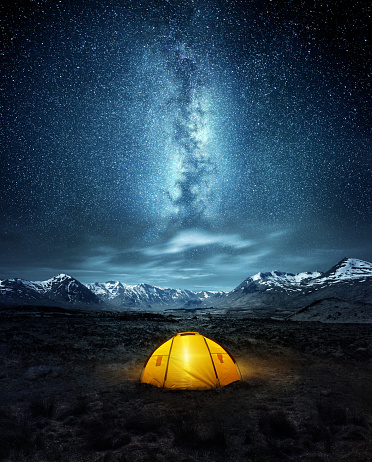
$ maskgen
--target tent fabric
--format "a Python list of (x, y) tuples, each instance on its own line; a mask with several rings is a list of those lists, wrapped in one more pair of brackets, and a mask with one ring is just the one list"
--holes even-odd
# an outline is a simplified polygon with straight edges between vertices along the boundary
[(141, 382), (153, 385), (161, 388), (180, 389), (206, 389), (224, 386), (241, 379), (240, 372), (234, 359), (230, 353), (215, 341), (205, 337), (197, 332), (185, 332), (178, 334), (155, 349), (146, 362), (142, 373)]

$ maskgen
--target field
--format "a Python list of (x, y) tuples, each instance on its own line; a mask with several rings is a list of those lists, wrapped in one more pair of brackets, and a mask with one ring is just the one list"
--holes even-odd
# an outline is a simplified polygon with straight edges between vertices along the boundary
[[(268, 320), (252, 320), (241, 315), (195, 314), (169, 315), (55, 312), (50, 313), (45, 309), (20, 312), (3, 311), (0, 315), (0, 461), (119, 461), (181, 461), (245, 461), (372, 462), (372, 325), (303, 323)], [(197, 331), (218, 341), (234, 355), (242, 374), (242, 380), (221, 389), (205, 391), (172, 391), (139, 384), (142, 367), (147, 357), (159, 343), (182, 331)]]

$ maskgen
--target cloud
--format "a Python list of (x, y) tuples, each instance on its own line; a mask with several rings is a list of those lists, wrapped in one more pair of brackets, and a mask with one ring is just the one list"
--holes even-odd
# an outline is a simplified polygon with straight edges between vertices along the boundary
[(267, 238), (270, 239), (276, 239), (280, 238), (289, 234), (288, 230), (277, 230), (279, 231), (272, 232), (267, 235)]
[(142, 254), (149, 256), (157, 256), (167, 254), (173, 254), (180, 253), (199, 247), (212, 246), (228, 247), (232, 249), (241, 249), (249, 247), (255, 243), (251, 240), (243, 239), (237, 234), (213, 234), (205, 231), (195, 230), (191, 229), (191, 230), (180, 231), (166, 243), (142, 249)]
[[(99, 281), (118, 280), (131, 285), (143, 282), (156, 286), (200, 290), (231, 290), (244, 280), (260, 271), (278, 270), (292, 272), (326, 270), (345, 255), (336, 248), (329, 251), (330, 255), (325, 255), (325, 248), (312, 248), (306, 252), (298, 250), (297, 246), (292, 247), (291, 230), (255, 229), (247, 229), (234, 232), (214, 232), (203, 229), (190, 228), (185, 230), (175, 231), (152, 245), (141, 245), (135, 246), (133, 241), (114, 245), (102, 244), (94, 238), (83, 243), (84, 247), (77, 247), (70, 253), (53, 260), (53, 265), (48, 265), (48, 261), (40, 260), (37, 276), (34, 269), (18, 265), (11, 272), (9, 267), (0, 267), (0, 272), (6, 277), (21, 277), (31, 280), (46, 280), (60, 272), (67, 273), (84, 283)], [(355, 252), (349, 251), (350, 256)]]

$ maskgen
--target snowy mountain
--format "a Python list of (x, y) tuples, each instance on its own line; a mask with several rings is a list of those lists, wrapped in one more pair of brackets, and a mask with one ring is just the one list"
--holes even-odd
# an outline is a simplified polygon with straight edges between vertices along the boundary
[(214, 301), (224, 295), (224, 292), (213, 292), (207, 291), (195, 292), (187, 290), (177, 289), (163, 288), (142, 283), (137, 285), (127, 285), (117, 281), (110, 281), (105, 283), (97, 283), (88, 284), (87, 287), (103, 302), (110, 307), (118, 309), (123, 308), (157, 309), (174, 308), (187, 308), (213, 305)]
[(70, 276), (61, 274), (46, 281), (33, 282), (20, 279), (8, 279), (0, 281), (0, 305), (6, 306), (11, 305), (42, 305), (83, 308), (114, 310), (139, 309), (153, 309), (157, 310), (169, 308), (189, 308), (213, 305), (214, 301), (226, 293), (222, 292), (210, 292), (206, 291), (194, 292), (188, 290), (161, 288), (142, 283), (134, 286), (124, 284), (117, 281), (111, 281), (104, 283), (93, 283), (86, 286)]
[(312, 286), (316, 292), (316, 298), (312, 302), (289, 317), (290, 320), (301, 321), (342, 322), (372, 322), (372, 263), (350, 258), (345, 258), (327, 272), (314, 280)]
[[(274, 271), (267, 273), (260, 273), (248, 278), (232, 291), (220, 299), (218, 305), (222, 308), (223, 306), (235, 310), (252, 310), (258, 315), (267, 315), (268, 311), (291, 314), (312, 305), (312, 317), (316, 308), (332, 305), (332, 301), (338, 300), (343, 306), (364, 304), (364, 308), (372, 307), (372, 263), (350, 258), (345, 258), (327, 272), (302, 273), (296, 274)], [(302, 314), (301, 319), (305, 319), (305, 314)], [(369, 315), (372, 319), (372, 308)]]
[(345, 258), (342, 260), (328, 271), (322, 274), (313, 281), (316, 285), (325, 284), (331, 285), (336, 284), (343, 282), (347, 282), (354, 281), (362, 282), (372, 277), (372, 263), (356, 259), (349, 258)]
[(77, 280), (70, 276), (65, 274), (61, 274), (48, 280), (33, 282), (20, 279), (8, 279), (0, 281), (0, 300), (1, 304), (13, 305), (18, 304), (65, 306), (91, 306), (100, 304), (99, 298), (86, 287)]
[(293, 308), (293, 300), (306, 293), (306, 289), (311, 282), (323, 274), (319, 272), (308, 272), (295, 274), (277, 271), (260, 272), (248, 278), (233, 290), (220, 299), (218, 305), (232, 309), (268, 310), (278, 306), (281, 309), (289, 309)]
[(372, 322), (372, 263), (350, 258), (345, 258), (327, 272), (307, 272), (295, 274), (276, 271), (258, 273), (246, 279), (230, 293), (205, 291), (195, 292), (187, 290), (163, 288), (146, 284), (129, 285), (116, 281), (84, 285), (72, 277), (65, 274), (61, 274), (46, 281), (31, 282), (21, 279), (8, 279), (0, 281), (0, 306), (35, 305), (83, 308), (98, 310), (154, 310), (198, 308), (212, 307), (233, 312), (241, 311), (252, 317), (268, 317), (273, 316), (295, 320), (314, 320), (334, 322)]
[(237, 293), (238, 294), (245, 293), (243, 294), (275, 290), (281, 293), (289, 293), (301, 290), (310, 281), (322, 275), (322, 273), (318, 272), (309, 273), (311, 272), (295, 274), (276, 271), (263, 273), (261, 272), (253, 276), (248, 278), (229, 294)]

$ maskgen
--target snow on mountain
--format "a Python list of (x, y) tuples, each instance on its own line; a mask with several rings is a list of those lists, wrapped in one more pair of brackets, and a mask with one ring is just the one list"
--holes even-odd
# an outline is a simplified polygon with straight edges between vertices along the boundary
[(212, 302), (226, 293), (223, 292), (210, 292), (206, 291), (194, 292), (188, 290), (163, 288), (142, 283), (135, 285), (128, 285), (118, 281), (109, 281), (105, 283), (98, 282), (85, 285), (68, 275), (61, 274), (45, 281), (28, 281), (21, 279), (7, 279), (0, 282), (0, 304), (4, 305), (27, 304), (53, 305), (68, 306), (73, 305), (90, 306), (91, 308), (123, 310), (128, 309), (156, 309), (202, 307), (214, 303)]
[(315, 278), (319, 277), (322, 273), (318, 272), (304, 272), (295, 274), (277, 271), (273, 271), (264, 273), (260, 272), (251, 277), (247, 278), (236, 290), (245, 290), (244, 288), (252, 286), (257, 290), (266, 290), (274, 288), (279, 288), (288, 291), (292, 291), (297, 290), (303, 286), (303, 284)]
[(35, 283), (21, 279), (17, 278), (10, 278), (12, 279), (0, 280), (0, 295), (2, 303), (8, 303), (28, 301), (36, 301), (44, 299), (38, 287)]
[(372, 322), (372, 263), (356, 259), (349, 258), (345, 258), (328, 271), (312, 281), (309, 285), (310, 294), (307, 298), (307, 304), (292, 315), (288, 319), (295, 321), (312, 321), (345, 323), (366, 322)]
[(11, 304), (20, 304), (24, 303), (46, 305), (44, 304), (63, 306), (80, 305), (78, 306), (100, 304), (99, 298), (77, 280), (70, 276), (65, 274), (60, 274), (46, 281), (28, 281), (21, 279), (8, 279), (0, 281), (0, 300), (2, 304), (6, 303)]
[(364, 261), (350, 258), (345, 258), (328, 271), (324, 273), (317, 272), (296, 274), (274, 271), (263, 273), (259, 273), (246, 279), (236, 288), (220, 299), (217, 306), (235, 310), (251, 310), (253, 315), (267, 315), (268, 311), (285, 313), (289, 315), (320, 300), (327, 299), (336, 299), (348, 303), (372, 303), (372, 264)]
[(185, 308), (194, 306), (197, 307), (204, 306), (205, 302), (211, 303), (214, 300), (219, 298), (225, 292), (206, 292), (208, 291), (195, 292), (187, 290), (164, 288), (143, 283), (135, 285), (128, 285), (118, 281), (109, 281), (105, 283), (93, 283), (86, 285), (98, 298), (112, 307), (118, 308), (163, 309), (168, 307), (175, 308)]
[(228, 306), (237, 306), (250, 300), (251, 304), (255, 300), (254, 306), (258, 309), (257, 302), (261, 299), (265, 307), (267, 304), (262, 295), (271, 296), (267, 301), (271, 304), (274, 300), (272, 297), (285, 294), (288, 295), (302, 292), (306, 284), (323, 274), (319, 272), (304, 272), (296, 274), (277, 271), (260, 272), (248, 278), (232, 291), (228, 293), (224, 300)]
[(211, 307), (236, 311), (243, 311), (254, 317), (266, 317), (273, 316), (295, 320), (319, 320), (325, 322), (372, 322), (372, 263), (352, 258), (345, 258), (327, 272), (304, 272), (296, 274), (277, 271), (260, 272), (246, 279), (230, 293), (206, 291), (194, 292), (188, 290), (164, 288), (143, 283), (135, 285), (128, 285), (118, 281), (98, 282), (85, 285), (68, 275), (62, 274), (45, 281), (28, 281), (21, 279), (7, 279), (0, 282), (0, 306), (21, 305), (43, 305), (67, 307), (116, 310), (120, 311), (129, 309), (152, 310)]
[(313, 281), (314, 285), (325, 284), (337, 284), (341, 282), (350, 281), (354, 280), (357, 281), (362, 281), (372, 277), (372, 263), (366, 262), (361, 260), (350, 258), (345, 258), (342, 260), (328, 271), (324, 273)]

